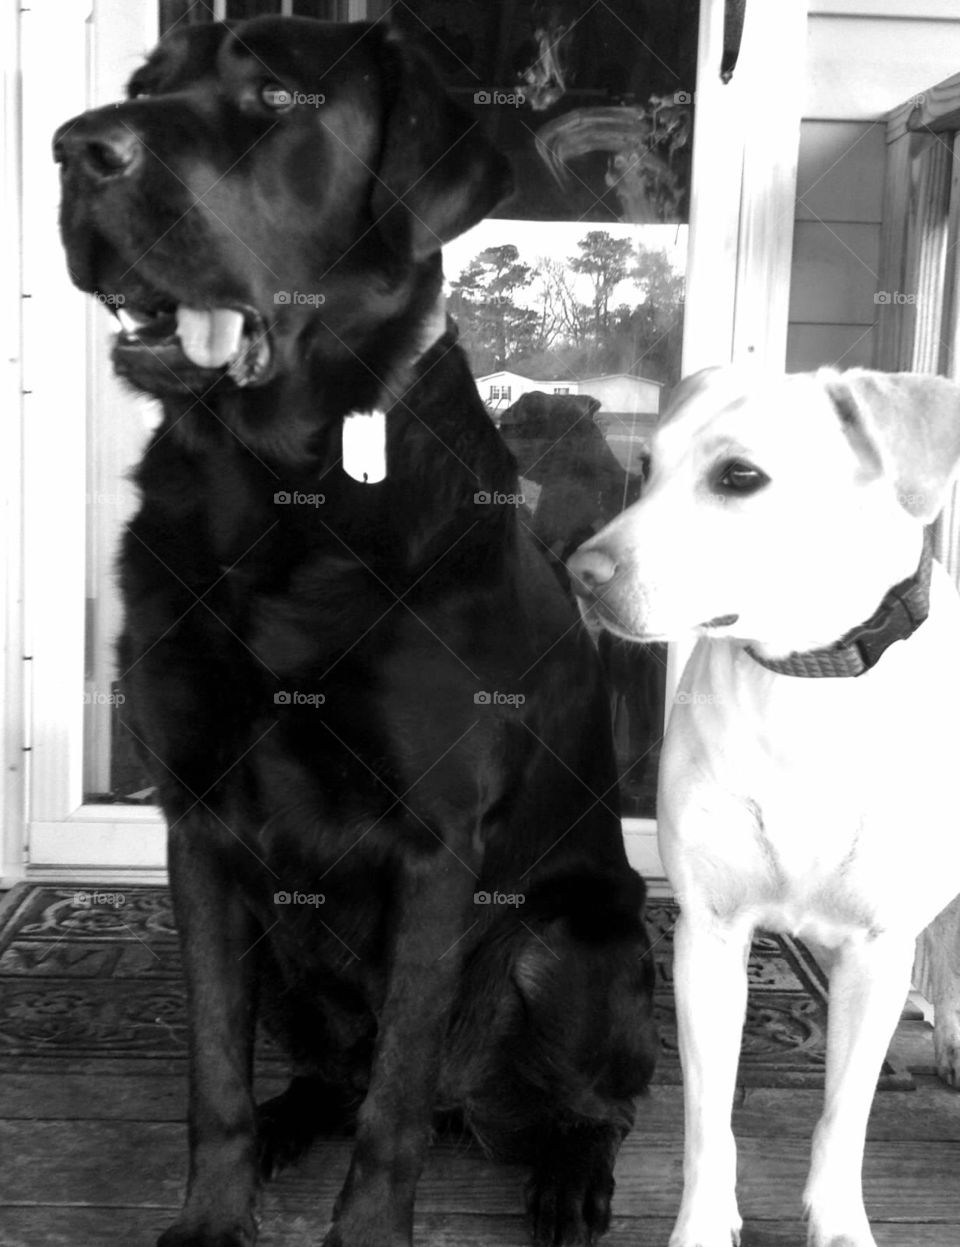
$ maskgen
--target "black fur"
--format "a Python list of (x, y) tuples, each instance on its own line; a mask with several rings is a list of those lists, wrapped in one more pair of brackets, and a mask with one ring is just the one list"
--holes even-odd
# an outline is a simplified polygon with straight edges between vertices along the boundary
[[(135, 475), (143, 498), (120, 552), (125, 625), (120, 647), (131, 729), (141, 743), (169, 823), (169, 869), (188, 985), (191, 1042), (190, 1181), (184, 1210), (162, 1247), (247, 1247), (254, 1242), (258, 1176), (298, 1158), (319, 1130), (356, 1129), (355, 1154), (326, 1244), (380, 1247), (410, 1242), (413, 1197), (435, 1109), (456, 1110), (491, 1153), (524, 1157), (532, 1168), (529, 1206), (537, 1243), (589, 1242), (607, 1226), (614, 1157), (654, 1063), (649, 946), (642, 922), (643, 885), (624, 858), (606, 700), (594, 653), (554, 575), (517, 524), (515, 464), (485, 414), (452, 325), (430, 346), (427, 325), (441, 285), (439, 245), (480, 218), (510, 185), (505, 165), (443, 93), (421, 55), (380, 26), (339, 27), (292, 18), (177, 31), (132, 79), (130, 101), (74, 118), (56, 136), (63, 173), (62, 231), (75, 282), (141, 311), (162, 313), (175, 305), (240, 307), (270, 343), (270, 368), (243, 385), (226, 371), (191, 364), (162, 314), (155, 330), (117, 340), (116, 368), (139, 389), (162, 397), (164, 414)], [(376, 407), (387, 409), (388, 479), (377, 485), (358, 484), (340, 468), (342, 416)], [(258, 1015), (287, 1045), (297, 1074), (288, 1093), (256, 1110), (251, 1093), (253, 1034)], [(259, 95), (264, 79), (325, 101), (274, 114)], [(274, 302), (276, 290), (321, 292), (321, 306)], [(510, 903), (483, 903), (482, 892), (512, 897)]]

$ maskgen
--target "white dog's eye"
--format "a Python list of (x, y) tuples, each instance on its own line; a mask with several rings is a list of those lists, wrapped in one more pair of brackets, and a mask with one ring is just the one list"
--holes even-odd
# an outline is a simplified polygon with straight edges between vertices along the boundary
[(757, 467), (744, 461), (734, 460), (720, 466), (715, 478), (715, 488), (722, 493), (746, 496), (757, 491), (769, 483), (769, 477)]

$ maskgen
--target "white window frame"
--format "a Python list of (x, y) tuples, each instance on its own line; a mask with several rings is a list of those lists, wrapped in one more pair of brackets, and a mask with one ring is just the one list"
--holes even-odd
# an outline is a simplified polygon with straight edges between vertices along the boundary
[[(87, 409), (103, 396), (95, 392), (102, 373), (93, 356), (104, 349), (105, 312), (70, 285), (59, 251), (57, 224), (58, 176), (49, 144), (56, 126), (85, 108), (120, 97), (126, 79), (158, 38), (158, 4), (126, 0), (38, 0), (20, 13), (22, 244), (22, 502), (23, 608), (19, 637), (24, 677), (13, 691), (21, 712), (21, 747), (28, 761), (23, 773), (26, 834), (19, 854), (12, 827), (6, 839), (5, 877), (106, 878), (116, 871), (131, 882), (142, 875), (155, 879), (164, 862), (164, 830), (158, 811), (145, 808), (89, 805), (83, 802), (83, 703), (87, 535)], [(51, 326), (56, 330), (56, 358), (49, 353)]]
[[(14, 708), (8, 712), (5, 761), (30, 759), (14, 776), (6, 801), (5, 878), (158, 881), (164, 876), (165, 831), (157, 808), (84, 804), (82, 784), (87, 424), (78, 417), (78, 394), (89, 408), (97, 372), (91, 362), (97, 339), (93, 318), (104, 313), (70, 286), (62, 264), (50, 262), (58, 247), (56, 225), (57, 177), (49, 155), (49, 135), (67, 116), (119, 96), (122, 83), (156, 38), (157, 6), (152, 0), (37, 0), (21, 15), (23, 246), (22, 400), (23, 464), (22, 528), (15, 528), (8, 566), (16, 602), (22, 540), (24, 612), (8, 619), (11, 659), (3, 670)], [(683, 372), (736, 358), (782, 368), (785, 358), (793, 218), (806, 34), (806, 0), (749, 3), (741, 57), (731, 85), (719, 81), (723, 33), (723, 0), (702, 0), (693, 181), (698, 190), (691, 207), (683, 347)], [(631, 861), (650, 878), (662, 876), (654, 820), (629, 818), (623, 822)], [(668, 666), (667, 709), (688, 651), (673, 645)], [(57, 363), (51, 367), (48, 339), (50, 324), (57, 329)]]

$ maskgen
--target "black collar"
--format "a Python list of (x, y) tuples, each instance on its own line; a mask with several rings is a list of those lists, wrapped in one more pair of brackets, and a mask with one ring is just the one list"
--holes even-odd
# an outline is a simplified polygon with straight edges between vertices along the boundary
[(767, 659), (747, 645), (747, 651), (760, 665), (780, 674), (804, 677), (855, 677), (872, 668), (892, 643), (908, 638), (928, 616), (932, 553), (932, 542), (929, 531), (925, 529), (922, 554), (916, 572), (889, 590), (872, 616), (846, 633), (832, 645), (809, 651), (791, 653), (782, 659)]

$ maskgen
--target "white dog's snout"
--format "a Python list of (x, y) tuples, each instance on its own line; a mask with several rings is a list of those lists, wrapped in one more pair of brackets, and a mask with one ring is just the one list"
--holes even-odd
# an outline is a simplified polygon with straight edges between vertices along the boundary
[(591, 548), (581, 548), (572, 555), (566, 564), (571, 577), (572, 587), (577, 596), (584, 598), (592, 598), (614, 579), (617, 571), (617, 563), (601, 549)]

